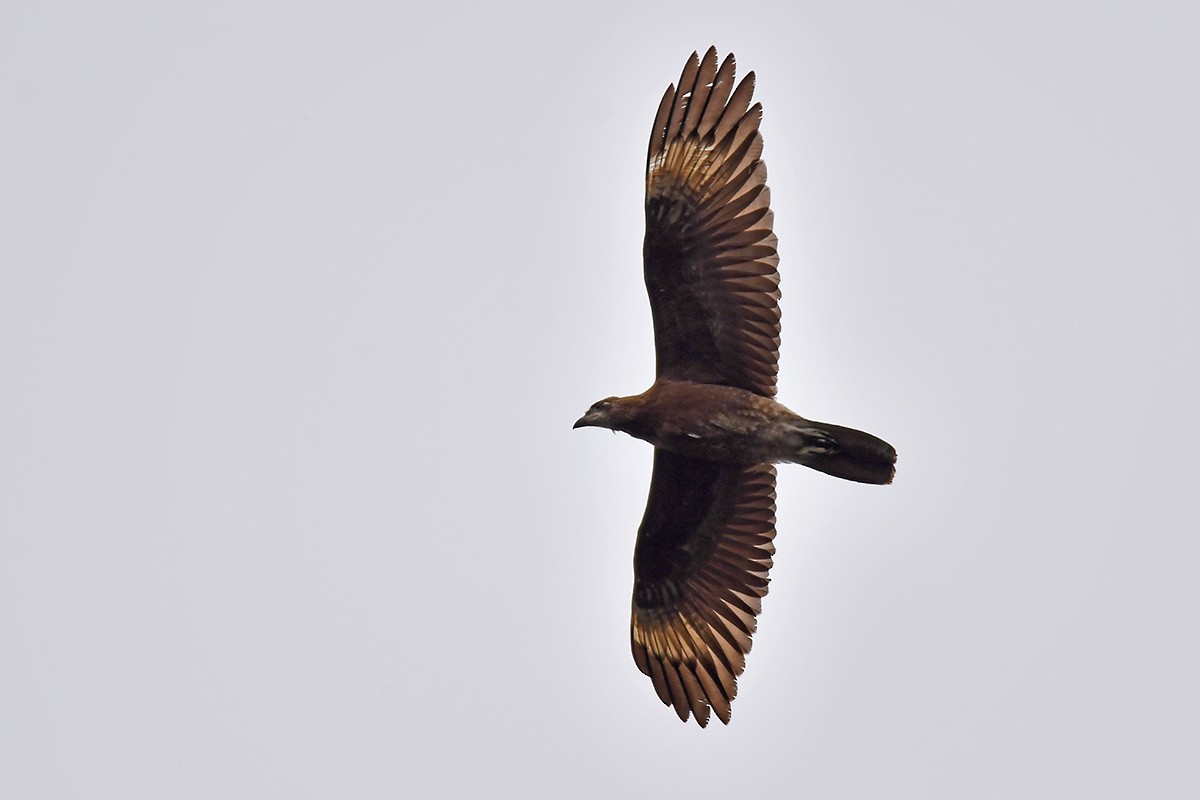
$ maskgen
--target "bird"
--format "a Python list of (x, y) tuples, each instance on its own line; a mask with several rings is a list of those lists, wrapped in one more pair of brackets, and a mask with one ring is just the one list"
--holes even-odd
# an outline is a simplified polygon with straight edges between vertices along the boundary
[(645, 178), (644, 279), (651, 307), (656, 357), (655, 381), (641, 395), (607, 398), (594, 403), (573, 426), (619, 430), (654, 445), (650, 489), (634, 552), (631, 646), (635, 665), (651, 679), (657, 695), (685, 724), (691, 716), (704, 728), (713, 714), (727, 725), (760, 611), (775, 550), (776, 463), (798, 463), (836, 477), (866, 484), (892, 483), (897, 451), (884, 440), (859, 430), (805, 419), (775, 400), (780, 345), (779, 264), (760, 130), (762, 104), (752, 101), (756, 78), (752, 71), (735, 85), (736, 61), (731, 52), (719, 64), (715, 46), (701, 57), (694, 52), (660, 101), (651, 132)]

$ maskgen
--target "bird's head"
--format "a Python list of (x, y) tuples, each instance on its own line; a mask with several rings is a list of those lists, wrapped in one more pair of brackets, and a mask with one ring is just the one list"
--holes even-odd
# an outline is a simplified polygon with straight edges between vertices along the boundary
[(590, 427), (599, 427), (620, 430), (628, 415), (624, 413), (626, 409), (622, 402), (625, 398), (611, 397), (595, 402), (582, 417), (574, 423), (573, 428)]

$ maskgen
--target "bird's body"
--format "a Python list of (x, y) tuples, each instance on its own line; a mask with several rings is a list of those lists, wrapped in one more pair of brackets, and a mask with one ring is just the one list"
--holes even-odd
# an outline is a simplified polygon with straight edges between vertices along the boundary
[(750, 104), (754, 86), (753, 72), (735, 86), (732, 54), (718, 66), (714, 47), (701, 58), (694, 52), (676, 86), (667, 87), (652, 128), (646, 175), (644, 277), (652, 310), (657, 361), (655, 383), (643, 394), (596, 402), (574, 427), (594, 426), (623, 431), (654, 445), (654, 465), (648, 501), (635, 546), (631, 645), (636, 664), (652, 679), (657, 695), (685, 721), (693, 714), (703, 727), (713, 712), (728, 724), (738, 676), (744, 668), (774, 553), (775, 463), (797, 462), (837, 477), (879, 485), (892, 481), (896, 452), (887, 442), (858, 430), (806, 420), (775, 401), (780, 326), (778, 260), (759, 131), (762, 106)]
[(682, 381), (662, 380), (656, 382), (644, 393), (631, 397), (610, 399), (610, 415), (621, 420), (617, 429), (671, 452), (699, 459), (738, 464), (792, 461), (783, 440), (785, 427), (794, 414), (774, 400), (736, 387)]
[(736, 387), (687, 381), (658, 380), (644, 394), (600, 401), (598, 411), (584, 416), (576, 427), (608, 422), (604, 426), (627, 433), (668, 451), (693, 458), (732, 464), (801, 463), (835, 476), (866, 483), (889, 483), (894, 471), (895, 452), (886, 442), (860, 431), (807, 420), (771, 398)]

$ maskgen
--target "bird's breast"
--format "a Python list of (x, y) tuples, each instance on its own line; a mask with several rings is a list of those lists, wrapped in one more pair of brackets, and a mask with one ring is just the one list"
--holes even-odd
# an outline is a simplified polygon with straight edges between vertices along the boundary
[(626, 431), (666, 450), (695, 458), (728, 463), (759, 463), (778, 460), (778, 437), (774, 432), (780, 420), (796, 416), (771, 399), (735, 387), (685, 382), (659, 382), (642, 396), (644, 410)]

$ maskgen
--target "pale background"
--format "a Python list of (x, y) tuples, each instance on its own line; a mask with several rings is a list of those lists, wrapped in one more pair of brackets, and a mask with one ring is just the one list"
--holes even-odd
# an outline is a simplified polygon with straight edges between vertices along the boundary
[[(829, 3), (423, 4), (416, 13), (401, 3), (10, 3), (0, 13), (0, 790), (5, 798), (784, 797), (829, 798), (1200, 797), (1200, 545), (1197, 540), (1200, 211), (1200, 10), (1174, 3)], [(781, 469), (777, 568), (730, 728), (682, 726), (631, 662), (627, 630), (633, 541), (648, 486), (649, 446), (570, 425), (596, 398), (644, 390), (654, 370), (648, 310), (640, 281), (641, 183), (647, 134), (659, 98), (690, 52), (715, 43), (757, 74), (784, 279), (781, 399), (805, 415), (875, 431), (901, 452), (893, 487), (860, 487), (795, 467)]]

